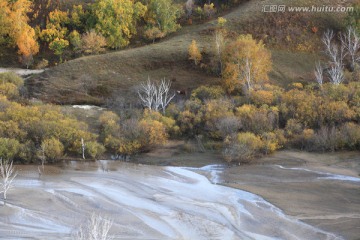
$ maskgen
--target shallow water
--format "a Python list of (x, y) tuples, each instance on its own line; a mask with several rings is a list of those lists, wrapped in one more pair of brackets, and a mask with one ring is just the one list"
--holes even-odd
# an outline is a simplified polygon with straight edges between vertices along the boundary
[(99, 161), (95, 163), (81, 163), (71, 162), (67, 165), (62, 167), (61, 174), (45, 176), (38, 180), (35, 176), (20, 176), (15, 182), (15, 188), (9, 192), (9, 201), (5, 207), (0, 207), (0, 238), (9, 239), (58, 239), (70, 238), (75, 229), (85, 220), (90, 213), (97, 212), (107, 218), (112, 219), (114, 223), (110, 231), (115, 239), (340, 239), (330, 233), (325, 232), (285, 215), (282, 211), (258, 196), (248, 192), (217, 185), (221, 180), (218, 174), (222, 171), (223, 166), (216, 165), (199, 168), (159, 167), (128, 164), (117, 162)]

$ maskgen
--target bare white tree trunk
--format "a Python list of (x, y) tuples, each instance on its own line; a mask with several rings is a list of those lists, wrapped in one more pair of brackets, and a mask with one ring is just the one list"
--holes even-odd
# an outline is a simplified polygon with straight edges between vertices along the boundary
[(85, 159), (85, 146), (86, 148), (84, 141), (83, 137), (82, 139), (81, 137), (82, 152), (82, 158)]
[(342, 46), (345, 48), (347, 53), (350, 57), (350, 61), (351, 69), (354, 70), (356, 62), (360, 59), (358, 55), (358, 52), (360, 48), (360, 41), (359, 37), (356, 32), (356, 30), (352, 27), (348, 27), (345, 33), (342, 34), (340, 39), (341, 41)]
[(141, 99), (143, 106), (149, 109), (150, 111), (153, 110), (153, 104), (155, 97), (156, 92), (156, 88), (154, 84), (150, 81), (150, 78), (148, 78), (148, 80), (140, 85), (140, 89), (138, 91), (139, 98)]
[(327, 30), (324, 35), (322, 40), (325, 46), (325, 51), (328, 56), (329, 56), (330, 60), (330, 67), (328, 71), (331, 83), (335, 85), (339, 85), (344, 80), (343, 65), (343, 61), (346, 55), (346, 48), (343, 42), (340, 46), (335, 43), (334, 44), (333, 37), (334, 39), (334, 34), (332, 30)]
[(171, 85), (171, 81), (167, 81), (164, 79), (157, 85), (154, 83), (152, 83), (149, 78), (146, 83), (141, 83), (139, 91), (138, 89), (138, 94), (142, 102), (144, 107), (148, 108), (151, 112), (153, 109), (154, 111), (158, 111), (162, 110), (164, 113), (167, 106), (175, 96), (175, 93), (170, 94)]
[(109, 235), (109, 231), (113, 223), (111, 220), (104, 218), (101, 216), (97, 214), (93, 213), (87, 221), (80, 227), (75, 236), (75, 239), (80, 240), (107, 240), (112, 239)]
[(335, 85), (338, 85), (343, 82), (344, 78), (343, 70), (341, 66), (336, 65), (332, 65), (328, 71), (328, 72), (330, 79), (331, 83)]
[(0, 173), (2, 180), (0, 184), (0, 193), (3, 193), (4, 202), (6, 201), (7, 197), (7, 193), (10, 188), (12, 188), (12, 183), (14, 179), (17, 175), (17, 172), (14, 172), (13, 161), (6, 161), (2, 159), (0, 159)]
[(247, 89), (250, 93), (250, 91), (253, 87), (252, 84), (252, 74), (251, 72), (252, 64), (251, 60), (248, 57), (245, 59), (245, 63), (242, 74), (244, 76), (246, 83)]
[(323, 67), (322, 67), (320, 62), (318, 62), (316, 63), (315, 72), (314, 70), (316, 80), (320, 87), (322, 86), (323, 82)]
[(333, 41), (334, 37), (334, 34), (332, 30), (327, 30), (324, 34), (323, 38), (322, 40), (325, 46), (325, 51), (331, 60), (331, 63), (334, 64), (341, 66), (343, 66), (343, 61), (346, 55), (345, 49), (346, 49), (344, 44), (338, 45)]
[(161, 82), (159, 87), (158, 90), (161, 94), (161, 102), (160, 106), (163, 111), (164, 114), (166, 109), (166, 108), (171, 101), (175, 96), (175, 93), (170, 94), (171, 82), (172, 81), (166, 81), (164, 78)]

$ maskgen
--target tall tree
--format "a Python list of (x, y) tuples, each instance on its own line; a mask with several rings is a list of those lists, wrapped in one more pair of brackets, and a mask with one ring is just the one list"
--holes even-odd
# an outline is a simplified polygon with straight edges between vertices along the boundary
[(34, 29), (28, 24), (29, 19), (27, 15), (31, 10), (31, 1), (27, 0), (8, 1), (0, 0), (0, 37), (6, 35), (10, 36), (11, 43), (18, 47), (18, 53), (28, 59), (34, 55), (38, 53), (39, 49)]
[(188, 52), (189, 56), (189, 59), (194, 61), (195, 65), (196, 65), (201, 61), (202, 57), (200, 50), (198, 49), (197, 42), (194, 40), (192, 40), (192, 42), (189, 46)]
[(10, 11), (7, 0), (0, 0), (0, 43), (2, 43), (3, 42), (6, 35), (8, 34), (9, 30), (9, 20), (8, 16)]
[(107, 45), (112, 48), (116, 49), (127, 46), (131, 38), (136, 32), (136, 23), (138, 19), (144, 15), (146, 11), (146, 7), (139, 2), (135, 3), (134, 4), (134, 0), (96, 0), (92, 7), (93, 13), (96, 19), (95, 29), (105, 37), (107, 41)]
[(172, 0), (150, 0), (148, 4), (148, 11), (146, 15), (146, 20), (149, 25), (149, 28), (156, 28), (160, 30), (165, 35), (174, 32), (180, 28), (180, 24), (177, 23), (178, 18), (180, 18), (183, 13), (182, 5), (175, 4)]
[(244, 86), (246, 87), (247, 92), (251, 91), (256, 84), (261, 84), (268, 81), (268, 74), (271, 69), (271, 56), (269, 51), (265, 48), (264, 44), (253, 39), (251, 35), (240, 35), (238, 39), (227, 45), (224, 55), (224, 70), (223, 74), (225, 79), (225, 84), (229, 93)]

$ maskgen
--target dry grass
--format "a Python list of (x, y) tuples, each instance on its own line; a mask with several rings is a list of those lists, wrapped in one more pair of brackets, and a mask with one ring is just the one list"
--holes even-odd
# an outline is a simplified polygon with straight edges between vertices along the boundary
[[(212, 51), (213, 38), (211, 32), (214, 27), (214, 20), (200, 25), (185, 26), (178, 32), (158, 43), (136, 48), (94, 56), (88, 56), (69, 61), (51, 69), (44, 73), (29, 80), (27, 85), (31, 95), (53, 103), (64, 104), (80, 104), (84, 103), (101, 105), (117, 98), (130, 101), (136, 97), (136, 86), (149, 77), (154, 80), (158, 80), (164, 77), (173, 81), (173, 88), (177, 90), (192, 89), (205, 84), (217, 84), (221, 82), (220, 78), (208, 74), (198, 67), (194, 67), (188, 60), (187, 51), (192, 39), (195, 39), (202, 50), (208, 53)], [(271, 75), (272, 82), (286, 87), (292, 81), (307, 81), (312, 78), (313, 65), (318, 56), (302, 52), (290, 52), (279, 50), (272, 50), (274, 66)], [(263, 4), (280, 4), (289, 2), (282, 0), (271, 0), (257, 1), (253, 0), (242, 4), (224, 17), (228, 20), (228, 26), (233, 29), (256, 17), (261, 17)]]

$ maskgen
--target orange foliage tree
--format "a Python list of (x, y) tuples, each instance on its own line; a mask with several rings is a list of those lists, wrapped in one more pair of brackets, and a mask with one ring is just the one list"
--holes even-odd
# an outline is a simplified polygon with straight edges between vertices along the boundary
[(12, 43), (18, 47), (18, 53), (24, 57), (22, 58), (27, 60), (26, 64), (28, 65), (31, 60), (33, 55), (37, 54), (39, 50), (38, 44), (36, 40), (36, 35), (34, 30), (28, 23), (29, 19), (27, 15), (31, 10), (31, 1), (27, 0), (19, 0), (11, 2), (5, 1), (0, 1), (0, 35), (7, 34), (10, 38)]

